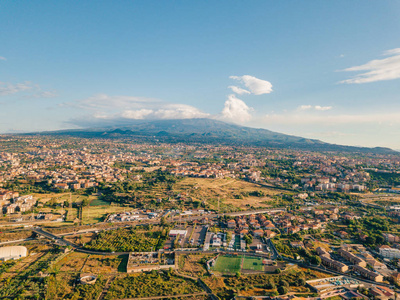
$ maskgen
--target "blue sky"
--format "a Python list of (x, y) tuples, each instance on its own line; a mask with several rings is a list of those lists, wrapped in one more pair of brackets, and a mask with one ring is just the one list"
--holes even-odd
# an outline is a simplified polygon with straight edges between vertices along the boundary
[(0, 1), (0, 132), (19, 132), (61, 129), (129, 121), (135, 119), (209, 117), (246, 125), (348, 145), (387, 146), (400, 150), (400, 2), (390, 1), (152, 1)]

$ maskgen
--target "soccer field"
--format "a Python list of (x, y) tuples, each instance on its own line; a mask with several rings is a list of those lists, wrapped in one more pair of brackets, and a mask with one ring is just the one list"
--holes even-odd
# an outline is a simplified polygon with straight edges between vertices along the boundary
[(246, 270), (263, 271), (262, 259), (257, 257), (246, 257), (246, 255), (243, 259), (243, 263), (242, 268), (244, 270)]
[(263, 271), (262, 258), (245, 256), (234, 256), (222, 255), (218, 257), (215, 266), (211, 270), (222, 273), (228, 273), (233, 274), (241, 270), (246, 270)]
[(239, 271), (241, 262), (241, 257), (235, 256), (224, 256), (220, 255), (217, 259), (216, 263), (214, 267), (212, 267), (212, 270), (222, 273), (235, 273)]

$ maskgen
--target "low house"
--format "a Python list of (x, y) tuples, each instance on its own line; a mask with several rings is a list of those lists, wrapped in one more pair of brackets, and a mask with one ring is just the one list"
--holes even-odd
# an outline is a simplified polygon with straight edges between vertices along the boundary
[(260, 229), (255, 230), (253, 231), (253, 235), (256, 237), (260, 237), (264, 236), (264, 231)]
[(276, 232), (269, 230), (265, 230), (264, 235), (265, 236), (268, 238), (272, 238), (276, 236), (277, 234)]
[(234, 220), (229, 220), (227, 223), (227, 227), (230, 228), (235, 228), (236, 226), (236, 221)]

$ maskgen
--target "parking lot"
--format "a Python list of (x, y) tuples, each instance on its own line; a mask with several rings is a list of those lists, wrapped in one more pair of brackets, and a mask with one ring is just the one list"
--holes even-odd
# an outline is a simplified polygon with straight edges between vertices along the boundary
[(200, 247), (204, 242), (205, 236), (207, 231), (207, 227), (205, 226), (197, 226), (195, 227), (191, 226), (186, 228), (187, 232), (188, 231), (186, 236), (183, 242), (182, 243), (182, 247), (192, 246), (196, 247)]

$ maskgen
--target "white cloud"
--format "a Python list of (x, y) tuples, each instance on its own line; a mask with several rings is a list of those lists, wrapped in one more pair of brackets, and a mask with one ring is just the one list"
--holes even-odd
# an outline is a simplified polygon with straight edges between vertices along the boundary
[(225, 102), (224, 108), (222, 112), (222, 116), (223, 118), (231, 121), (236, 122), (242, 123), (250, 120), (251, 116), (250, 111), (253, 109), (245, 105), (247, 104), (240, 99), (239, 99), (234, 95), (233, 94), (228, 96), (228, 98)]
[(149, 109), (141, 109), (139, 110), (129, 110), (122, 112), (121, 116), (124, 118), (131, 119), (146, 119), (144, 118), (154, 113), (154, 111)]
[(400, 77), (400, 48), (389, 50), (383, 54), (390, 57), (382, 59), (372, 60), (363, 65), (351, 67), (343, 70), (349, 72), (361, 72), (352, 78), (345, 80), (341, 81), (340, 83), (352, 84), (355, 83), (357, 84), (396, 79)]
[(231, 79), (237, 80), (244, 84), (252, 94), (257, 95), (267, 94), (272, 92), (272, 84), (268, 81), (259, 79), (253, 76), (248, 75), (245, 75), (241, 76), (230, 76)]
[(313, 108), (316, 110), (321, 111), (331, 110), (332, 108), (332, 106), (321, 106), (317, 105)]
[(300, 105), (298, 109), (302, 111), (309, 110), (324, 111), (331, 110), (332, 108), (332, 106), (322, 106), (318, 105), (314, 106), (310, 105)]
[(301, 105), (299, 108), (299, 110), (308, 110), (312, 109), (312, 105)]
[(40, 86), (31, 82), (27, 81), (26, 82), (13, 84), (11, 83), (0, 82), (0, 96), (3, 96), (17, 94), (21, 94), (22, 98), (50, 98), (55, 97), (58, 95), (53, 91), (43, 91), (40, 87)]
[(15, 94), (19, 92), (22, 92), (34, 89), (35, 87), (31, 82), (27, 82), (14, 84), (2, 82), (0, 82), (0, 96)]
[(228, 88), (229, 88), (235, 93), (240, 95), (245, 94), (251, 94), (251, 92), (242, 88), (235, 86), (228, 86)]
[(91, 111), (91, 115), (83, 117), (87, 120), (78, 119), (72, 120), (77, 124), (81, 124), (90, 125), (90, 123), (95, 123), (99, 120), (112, 121), (134, 120), (153, 119), (176, 119), (199, 118), (205, 118), (211, 116), (207, 113), (205, 113), (190, 105), (170, 103), (164, 102), (158, 99), (141, 97), (123, 96), (112, 96), (104, 94), (100, 94), (72, 103), (65, 103), (64, 106), (69, 106), (76, 107), (83, 110)]
[(389, 55), (400, 54), (400, 48), (396, 48), (394, 49), (388, 50), (384, 52), (384, 55)]
[(4, 58), (6, 57), (0, 56), (0, 60), (2, 60), (6, 61), (8, 59)]

